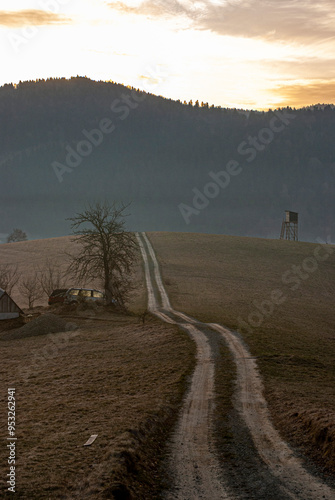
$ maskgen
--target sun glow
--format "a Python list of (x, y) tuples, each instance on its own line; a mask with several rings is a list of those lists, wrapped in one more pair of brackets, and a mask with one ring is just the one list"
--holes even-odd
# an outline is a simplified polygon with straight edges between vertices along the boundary
[[(323, 36), (312, 42), (292, 39), (275, 39), (275, 30), (269, 31), (263, 36), (226, 34), (222, 33), (220, 13), (226, 2), (187, 2), (159, 4), (152, 1), (129, 0), (125, 2), (108, 2), (99, 0), (2, 0), (0, 15), (0, 38), (2, 45), (3, 67), (7, 69), (1, 73), (0, 84), (22, 80), (63, 76), (85, 75), (94, 79), (111, 80), (145, 89), (174, 99), (203, 101), (219, 105), (265, 109), (273, 106), (302, 104), (317, 96), (319, 84), (319, 103), (323, 95), (332, 100), (335, 77), (333, 58), (335, 43), (332, 37)], [(242, 2), (229, 2), (230, 13), (237, 16)], [(173, 12), (172, 8), (177, 5), (179, 9)]]

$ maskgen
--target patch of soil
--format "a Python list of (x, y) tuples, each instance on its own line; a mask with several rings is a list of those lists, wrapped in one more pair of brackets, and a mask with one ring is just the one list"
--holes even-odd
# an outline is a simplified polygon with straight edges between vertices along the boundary
[[(166, 451), (166, 442), (176, 424), (182, 401), (183, 390), (178, 393), (167, 405), (162, 406), (159, 410), (148, 417), (137, 427), (128, 430), (113, 440), (113, 449), (107, 451), (101, 463), (86, 477), (74, 484), (70, 495), (66, 496), (68, 500), (87, 498), (91, 498), (123, 500), (146, 500), (150, 498), (159, 498), (163, 487), (161, 474)], [(182, 382), (181, 388), (185, 390), (187, 377)]]
[(6, 332), (10, 330), (20, 328), (23, 324), (24, 326), (24, 319), (21, 315), (20, 317), (12, 319), (2, 320), (0, 322), (0, 332)]
[(31, 321), (25, 325), (20, 328), (13, 330), (7, 331), (1, 334), (0, 335), (0, 340), (13, 340), (55, 333), (74, 330), (78, 327), (72, 323), (68, 322), (56, 315), (52, 314), (44, 314)]
[(115, 314), (115, 313), (120, 314), (127, 315), (131, 314), (129, 312), (119, 307), (112, 305), (106, 305), (99, 302), (90, 302), (78, 301), (80, 302), (69, 304), (55, 304), (50, 306), (52, 311), (56, 314), (69, 314), (78, 313), (78, 315), (84, 312), (92, 312), (98, 315), (102, 315), (106, 313)]

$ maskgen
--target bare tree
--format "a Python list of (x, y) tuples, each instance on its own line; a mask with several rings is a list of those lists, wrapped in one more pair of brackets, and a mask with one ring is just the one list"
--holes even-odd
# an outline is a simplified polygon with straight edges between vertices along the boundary
[(35, 274), (22, 278), (19, 284), (19, 290), (23, 297), (27, 299), (29, 309), (33, 308), (35, 301), (41, 299), (43, 295), (43, 291), (40, 286), (40, 285), (36, 272)]
[(77, 254), (71, 256), (71, 261), (68, 271), (75, 277), (81, 281), (99, 279), (105, 291), (107, 304), (111, 304), (115, 301), (124, 309), (132, 289), (131, 274), (133, 266), (138, 254), (138, 248), (134, 234), (125, 231), (125, 211), (128, 206), (123, 205), (119, 206), (115, 204), (111, 205), (97, 203), (88, 207), (84, 212), (76, 214), (75, 218), (70, 218), (72, 231), (76, 237), (73, 241), (79, 245), (79, 250)]
[(17, 242), (21, 241), (25, 241), (27, 240), (27, 236), (25, 232), (20, 229), (17, 228), (13, 230), (13, 231), (7, 238), (7, 243)]
[(0, 267), (0, 288), (1, 288), (6, 291), (10, 296), (11, 294), (13, 289), (17, 284), (19, 280), (18, 266), (13, 264), (1, 264)]
[(45, 295), (50, 296), (53, 290), (63, 288), (65, 288), (66, 284), (66, 279), (59, 265), (54, 264), (53, 262), (48, 259), (47, 258), (42, 268), (38, 267), (38, 280), (41, 288)]

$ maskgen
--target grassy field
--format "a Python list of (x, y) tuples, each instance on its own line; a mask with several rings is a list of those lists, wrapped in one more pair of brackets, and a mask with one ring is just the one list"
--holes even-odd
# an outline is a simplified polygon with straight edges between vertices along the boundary
[[(54, 311), (67, 317), (65, 321), (78, 326), (77, 330), (12, 340), (0, 340), (1, 357), (0, 382), (2, 387), (0, 428), (1, 436), (7, 436), (7, 387), (16, 387), (16, 422), (17, 430), (16, 462), (17, 498), (31, 499), (60, 498), (108, 498), (118, 494), (125, 498), (154, 498), (160, 486), (159, 464), (164, 450), (164, 444), (176, 420), (183, 393), (194, 364), (194, 346), (186, 334), (173, 326), (164, 324), (148, 315), (144, 325), (136, 312), (144, 312), (146, 297), (140, 260), (134, 278), (137, 288), (132, 304), (133, 313), (128, 315), (69, 308), (68, 312), (62, 310)], [(71, 246), (68, 237), (51, 240), (26, 242), (0, 246), (0, 261), (19, 263), (21, 273), (33, 273), (35, 264), (50, 256), (57, 262), (62, 262), (62, 251)], [(8, 450), (3, 445), (0, 450), (1, 476), (0, 481), (1, 497), (5, 497)], [(93, 433), (99, 435), (91, 447), (82, 446)], [(34, 312), (46, 313), (50, 308), (38, 307)], [(14, 297), (22, 307), (22, 299), (17, 292)]]
[[(157, 449), (148, 448), (149, 457), (142, 456), (136, 433), (142, 431), (144, 440), (157, 430), (164, 436), (164, 426), (168, 426), (171, 414), (179, 403), (183, 378), (192, 364), (192, 348), (187, 337), (174, 328), (152, 320), (147, 326), (123, 318), (100, 325), (93, 321), (75, 320), (82, 325), (63, 347), (54, 352), (55, 340), (63, 334), (53, 334), (53, 341), (42, 336), (12, 341), (0, 341), (2, 356), (0, 378), (2, 388), (16, 386), (17, 442), (17, 490), (20, 498), (58, 498), (63, 494), (69, 494), (72, 499), (85, 493), (100, 499), (118, 483), (122, 483), (130, 489), (153, 487), (154, 480), (152, 467), (145, 473), (145, 457), (152, 464), (158, 457)], [(142, 475), (141, 484), (131, 484), (133, 472), (126, 463), (122, 470), (122, 456), (135, 463), (138, 473)], [(1, 435), (6, 436), (6, 403), (3, 390), (1, 405)], [(82, 446), (92, 434), (99, 434), (96, 442), (90, 447)], [(22, 367), (30, 367), (28, 380), (24, 382), (21, 377)], [(1, 463), (6, 464), (6, 448), (1, 446)], [(133, 498), (142, 498), (138, 493)], [(45, 355), (45, 346), (49, 354)]]
[[(75, 243), (73, 243), (73, 236), (67, 236), (42, 240), (27, 241), (0, 245), (0, 264), (13, 264), (18, 266), (19, 274), (24, 277), (34, 276), (45, 267), (48, 261), (54, 266), (59, 267), (65, 275), (65, 287), (80, 286), (84, 286), (101, 289), (101, 283), (92, 281), (84, 283), (79, 283), (73, 280), (66, 272), (69, 262), (68, 254), (74, 254), (77, 248)], [(135, 289), (130, 306), (132, 310), (140, 313), (146, 309), (146, 293), (145, 284), (142, 273), (142, 263), (140, 255), (134, 269), (134, 279)], [(20, 292), (19, 288), (15, 287), (12, 294), (12, 297), (22, 309), (26, 309), (28, 305), (27, 300)], [(45, 295), (36, 301), (34, 306), (47, 306), (48, 297)]]
[(218, 322), (241, 332), (253, 355), (258, 358), (258, 365), (265, 382), (265, 389), (273, 419), (287, 440), (302, 447), (329, 470), (335, 471), (335, 314), (334, 306), (335, 288), (335, 248), (328, 245), (203, 234), (177, 233), (148, 233), (160, 262), (164, 281), (173, 307), (206, 322)]
[[(21, 275), (28, 276), (33, 275), (36, 269), (42, 266), (49, 259), (54, 265), (60, 265), (62, 270), (65, 271), (67, 264), (66, 252), (69, 252), (73, 247), (70, 236), (59, 238), (54, 238), (43, 240), (27, 241), (0, 245), (0, 264), (16, 264)], [(13, 298), (22, 309), (26, 306), (25, 300), (21, 295), (17, 286), (12, 293)], [(38, 305), (47, 305), (47, 296), (35, 303)]]
[[(162, 324), (150, 317), (144, 326), (136, 314), (128, 316), (97, 314), (93, 311), (70, 311), (68, 321), (79, 326), (77, 331), (15, 340), (0, 340), (1, 353), (0, 380), (2, 387), (15, 384), (17, 397), (17, 472), (18, 498), (81, 498), (90, 495), (100, 499), (117, 491), (125, 496), (128, 489), (136, 499), (154, 497), (160, 485), (159, 459), (164, 451), (164, 443), (176, 419), (187, 377), (194, 365), (194, 346), (185, 334), (170, 325)], [(303, 448), (329, 471), (335, 471), (335, 379), (334, 362), (335, 358), (334, 309), (335, 256), (332, 246), (201, 234), (149, 233), (160, 262), (164, 281), (173, 306), (204, 321), (217, 322), (240, 331), (257, 361), (265, 382), (266, 395), (274, 421), (286, 439)], [(71, 250), (71, 237), (0, 245), (0, 262), (18, 264), (22, 275), (32, 274), (48, 258), (66, 268), (64, 252)], [(219, 367), (216, 384), (219, 397), (216, 413), (221, 420), (219, 431), (222, 447), (229, 441), (229, 424), (226, 418), (230, 410), (235, 365), (227, 358)], [(142, 265), (139, 260), (133, 277), (137, 288), (130, 307), (134, 313), (142, 313), (147, 305)], [(6, 436), (6, 403), (3, 392), (1, 399), (1, 435)], [(92, 433), (99, 435), (92, 447), (82, 446)], [(27, 305), (17, 290), (12, 295), (22, 308)], [(47, 296), (39, 302), (38, 312), (46, 312)], [(1, 464), (6, 464), (7, 449), (2, 447), (0, 453)], [(222, 346), (222, 357), (229, 357), (228, 349)]]

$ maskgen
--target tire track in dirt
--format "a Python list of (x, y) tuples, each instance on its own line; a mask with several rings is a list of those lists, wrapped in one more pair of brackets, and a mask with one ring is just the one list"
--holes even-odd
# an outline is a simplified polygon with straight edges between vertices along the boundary
[[(206, 335), (196, 326), (178, 318), (178, 313), (172, 310), (162, 282), (157, 261), (150, 243), (145, 235), (137, 235), (144, 262), (146, 281), (148, 293), (148, 310), (166, 322), (177, 324), (187, 330), (197, 345), (197, 364), (192, 377), (190, 388), (185, 399), (177, 428), (172, 439), (170, 454), (170, 469), (171, 475), (174, 479), (174, 485), (165, 495), (166, 499), (192, 500), (199, 499), (215, 499), (232, 500), (219, 476), (220, 468), (216, 458), (211, 449), (212, 410), (214, 399), (214, 375), (215, 365), (212, 351)], [(154, 286), (154, 280), (157, 285), (160, 300)], [(151, 269), (149, 262), (149, 255), (151, 259)]]
[(297, 458), (289, 447), (282, 439), (270, 420), (270, 416), (266, 401), (263, 395), (263, 385), (257, 367), (256, 362), (240, 339), (229, 330), (217, 324), (208, 324), (211, 328), (219, 332), (227, 343), (234, 357), (237, 368), (238, 409), (249, 429), (258, 452), (262, 459), (266, 463), (273, 475), (279, 479), (282, 484), (281, 488), (288, 498), (296, 499), (311, 500), (325, 499), (330, 500), (335, 499), (335, 491), (309, 473), (304, 469), (301, 461)]
[(217, 499), (239, 498), (238, 488), (236, 488), (237, 497), (227, 493), (228, 489), (219, 479), (219, 467), (214, 455), (211, 451), (212, 407), (214, 403), (214, 374), (215, 366), (212, 352), (205, 331), (207, 327), (216, 332), (224, 339), (232, 353), (237, 367), (237, 388), (236, 407), (250, 433), (257, 452), (273, 477), (277, 479), (282, 495), (288, 499), (299, 500), (335, 500), (335, 491), (320, 480), (308, 473), (290, 448), (281, 438), (271, 422), (267, 404), (263, 395), (263, 386), (256, 363), (238, 335), (217, 324), (204, 324), (185, 314), (172, 309), (161, 278), (159, 267), (155, 254), (147, 237), (145, 233), (137, 236), (144, 261), (148, 295), (148, 309), (164, 321), (177, 324), (186, 330), (195, 341), (197, 346), (197, 364), (192, 380), (190, 390), (185, 401), (178, 428), (173, 439), (171, 455), (171, 461), (175, 479), (175, 489), (167, 493), (166, 499)]

